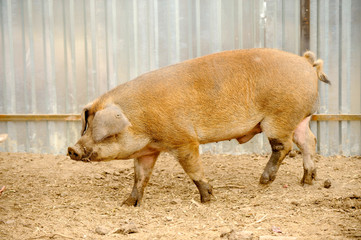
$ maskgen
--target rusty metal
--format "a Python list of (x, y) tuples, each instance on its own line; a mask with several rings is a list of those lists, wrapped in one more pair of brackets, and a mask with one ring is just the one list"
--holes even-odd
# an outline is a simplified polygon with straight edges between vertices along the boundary
[(310, 48), (310, 0), (300, 0), (300, 48), (301, 54), (306, 51), (311, 49)]

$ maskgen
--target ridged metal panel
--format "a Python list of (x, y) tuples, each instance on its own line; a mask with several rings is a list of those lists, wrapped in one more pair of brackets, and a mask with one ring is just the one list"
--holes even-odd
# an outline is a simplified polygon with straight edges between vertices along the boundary
[[(224, 50), (243, 48), (263, 47), (276, 48), (300, 54), (300, 2), (296, 0), (171, 0), (119, 0), (98, 1), (94, 0), (64, 0), (60, 1), (48, 0), (0, 0), (0, 114), (56, 114), (79, 113), (84, 105), (108, 90), (145, 72), (188, 59)], [(331, 87), (320, 82), (320, 113), (340, 113), (361, 114), (360, 57), (361, 2), (356, 0), (311, 0), (311, 50), (325, 61), (325, 71), (333, 82)], [(0, 133), (9, 133), (9, 139), (4, 143), (0, 143), (0, 151), (21, 151), (55, 153), (65, 153), (67, 147), (79, 138), (80, 122), (67, 122), (49, 121), (47, 122), (0, 122)], [(361, 127), (359, 121), (313, 122), (312, 129), (319, 139), (318, 150), (322, 155), (339, 154), (351, 155), (361, 154)], [(264, 135), (259, 135), (243, 146), (234, 141), (203, 145), (201, 151), (211, 151), (215, 153), (262, 153), (270, 150), (268, 142)]]
[[(361, 76), (360, 72), (361, 60), (361, 37), (360, 33), (361, 27), (361, 2), (356, 0), (340, 1), (315, 0), (311, 2), (311, 50), (317, 53), (318, 57), (324, 59), (324, 70), (328, 75), (332, 82), (331, 86), (320, 84), (320, 104), (319, 113), (340, 114), (360, 114), (361, 110)], [(361, 121), (326, 121), (322, 122), (312, 123), (312, 129), (318, 139), (318, 152), (325, 155), (343, 154), (346, 155), (361, 155)]]

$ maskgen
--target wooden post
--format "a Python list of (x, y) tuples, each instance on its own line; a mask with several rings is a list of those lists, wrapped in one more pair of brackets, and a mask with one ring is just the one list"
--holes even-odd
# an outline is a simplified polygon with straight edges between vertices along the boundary
[(300, 54), (302, 55), (305, 51), (310, 50), (310, 0), (300, 0)]

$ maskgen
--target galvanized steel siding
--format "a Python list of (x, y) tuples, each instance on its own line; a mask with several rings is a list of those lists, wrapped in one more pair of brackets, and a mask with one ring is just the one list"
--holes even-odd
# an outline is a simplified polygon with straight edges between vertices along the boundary
[[(195, 57), (224, 50), (242, 48), (265, 47), (276, 48), (300, 54), (300, 2), (296, 0), (183, 0), (133, 0), (109, 0), (105, 1), (87, 0), (40, 1), (0, 0), (0, 114), (23, 113), (79, 113), (84, 105), (106, 91), (147, 71)], [(325, 72), (330, 76), (333, 86), (320, 85), (320, 113), (351, 113), (360, 114), (361, 109), (360, 62), (361, 2), (356, 0), (341, 1), (313, 0), (311, 4), (311, 50), (325, 61)], [(22, 151), (56, 153), (65, 153), (67, 146), (75, 142), (79, 136), (80, 123), (74, 122), (0, 122), (0, 133), (9, 133), (9, 140), (0, 144), (0, 151)], [(361, 154), (361, 129), (360, 122), (312, 122), (312, 129), (319, 139), (318, 152), (326, 155), (342, 153), (346, 155)], [(246, 144), (240, 145), (234, 141), (202, 146), (202, 151), (210, 151), (218, 153), (229, 153), (262, 152), (269, 151), (268, 140), (261, 134)]]
[[(311, 50), (315, 52), (319, 58), (324, 60), (324, 70), (328, 75), (332, 82), (331, 86), (320, 84), (320, 104), (319, 113), (348, 114), (360, 114), (361, 110), (361, 75), (360, 71), (361, 65), (361, 18), (360, 14), (361, 10), (361, 1), (354, 0), (341, 1), (343, 0), (336, 1), (320, 0), (311, 2)], [(317, 134), (318, 142), (318, 150), (321, 154), (328, 155), (340, 154), (349, 155), (361, 155), (361, 121), (331, 121), (329, 122), (322, 122), (312, 123), (312, 131)]]

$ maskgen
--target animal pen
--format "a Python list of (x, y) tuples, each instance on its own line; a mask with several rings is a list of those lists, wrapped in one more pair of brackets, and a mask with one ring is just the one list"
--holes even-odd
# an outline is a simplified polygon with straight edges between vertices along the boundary
[[(317, 151), (323, 155), (361, 155), (361, 0), (232, 0), (228, 1), (214, 0), (181, 0), (163, 1), (159, 0), (119, 1), (115, 0), (99, 1), (56, 1), (48, 0), (40, 1), (0, 0), (0, 133), (8, 133), (8, 140), (0, 145), (0, 151), (65, 154), (68, 146), (74, 143), (80, 134), (80, 111), (86, 104), (105, 92), (148, 71), (189, 59), (225, 50), (268, 47), (280, 49), (300, 55), (309, 49), (325, 62), (324, 70), (332, 82), (331, 86), (319, 84), (320, 106), (318, 112), (312, 118), (311, 128), (318, 140)], [(264, 153), (270, 151), (268, 140), (262, 135), (258, 135), (242, 146), (235, 141), (215, 143), (201, 146), (201, 152), (234, 154), (251, 153)]]
[[(0, 239), (219, 239), (295, 239), (302, 240), (325, 239), (361, 239), (361, 0), (0, 0)], [(311, 122), (311, 129), (317, 138), (317, 155), (311, 159), (305, 148), (302, 154), (289, 154), (281, 164), (283, 145), (273, 139), (273, 154), (267, 137), (260, 133), (242, 146), (236, 140), (200, 145), (200, 155), (195, 147), (182, 154), (161, 154), (155, 165), (157, 154), (150, 147), (141, 153), (123, 156), (136, 160), (108, 161), (96, 162), (98, 154), (92, 159), (92, 147), (84, 144), (71, 148), (80, 137), (81, 125), (80, 113), (86, 105), (107, 91), (144, 73), (189, 59), (225, 50), (252, 48), (274, 48), (301, 55), (308, 49), (324, 62), (324, 70), (332, 84), (319, 83), (319, 107)], [(174, 104), (164, 100), (166, 96), (157, 93), (157, 102), (142, 100), (137, 116), (142, 116), (148, 110), (159, 113), (153, 103), (164, 103), (173, 118)], [(299, 73), (304, 69), (287, 58), (282, 63), (278, 54), (279, 80), (292, 69)], [(287, 106), (300, 106), (289, 110), (303, 116), (304, 112), (295, 110), (306, 106), (307, 95), (313, 102), (316, 90), (312, 87), (312, 95), (302, 94), (303, 101), (287, 100)], [(121, 141), (122, 134), (109, 138), (123, 144), (120, 148), (130, 151), (131, 141)], [(84, 136), (93, 134), (93, 113), (83, 113), (89, 117), (89, 130)], [(214, 115), (224, 119), (225, 114), (214, 114), (216, 109), (213, 104), (204, 116)], [(139, 102), (123, 95), (122, 102), (129, 106)], [(149, 79), (136, 87), (147, 93)], [(309, 90), (304, 82), (296, 86), (305, 94)], [(261, 93), (268, 93), (270, 88), (278, 90), (281, 80)], [(119, 150), (109, 145), (105, 147), (110, 155)], [(194, 99), (179, 96), (177, 104)], [(178, 75), (165, 83), (179, 84)], [(203, 90), (209, 86), (208, 82), (197, 88)], [(228, 128), (211, 128), (226, 133)], [(258, 123), (248, 134), (260, 129)], [(192, 168), (183, 161), (193, 160)], [(142, 112), (142, 105), (153, 104)], [(300, 97), (288, 89), (289, 95)], [(171, 130), (168, 139), (174, 138)], [(276, 179), (274, 168), (279, 170)], [(222, 58), (218, 63), (225, 66)], [(180, 139), (189, 139), (180, 134)], [(253, 50), (258, 52), (271, 50)]]

